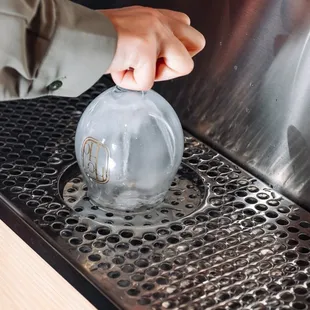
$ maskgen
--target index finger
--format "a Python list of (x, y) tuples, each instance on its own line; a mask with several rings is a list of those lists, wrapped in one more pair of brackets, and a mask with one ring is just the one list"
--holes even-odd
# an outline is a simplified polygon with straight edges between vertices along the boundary
[(190, 26), (178, 23), (179, 24), (172, 24), (171, 27), (174, 34), (184, 45), (192, 57), (199, 53), (205, 46), (206, 42), (205, 38), (204, 37), (199, 31), (194, 28)]

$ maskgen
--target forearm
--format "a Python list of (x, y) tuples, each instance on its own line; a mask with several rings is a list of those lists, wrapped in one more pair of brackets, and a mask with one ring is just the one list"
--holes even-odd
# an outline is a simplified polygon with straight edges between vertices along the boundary
[[(0, 52), (0, 100), (6, 100), (37, 97), (46, 95), (69, 96), (77, 96), (93, 85), (106, 71), (110, 65), (114, 56), (117, 42), (116, 32), (110, 21), (102, 14), (88, 9), (65, 0), (1, 0), (0, 7), (0, 35), (1, 39)], [(60, 87), (48, 87), (52, 84)], [(60, 83), (53, 84), (56, 80)]]

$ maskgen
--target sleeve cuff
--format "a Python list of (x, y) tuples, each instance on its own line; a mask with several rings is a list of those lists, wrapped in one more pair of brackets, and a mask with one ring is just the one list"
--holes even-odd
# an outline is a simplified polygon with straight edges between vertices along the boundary
[(77, 97), (94, 85), (107, 70), (112, 62), (116, 50), (117, 42), (117, 34), (111, 22), (103, 14), (65, 0), (55, 0), (57, 13), (55, 32), (48, 50), (32, 84), (28, 95), (31, 97), (49, 95), (71, 97)]

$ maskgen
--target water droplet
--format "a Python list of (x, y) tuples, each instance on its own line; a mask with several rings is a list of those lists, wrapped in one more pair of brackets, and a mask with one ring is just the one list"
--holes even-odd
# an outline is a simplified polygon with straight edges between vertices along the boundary
[(177, 291), (177, 287), (175, 286), (170, 286), (166, 288), (166, 292), (169, 294), (172, 294)]

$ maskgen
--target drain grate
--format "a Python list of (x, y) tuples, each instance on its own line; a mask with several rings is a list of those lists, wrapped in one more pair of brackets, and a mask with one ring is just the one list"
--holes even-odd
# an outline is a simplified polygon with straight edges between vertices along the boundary
[(145, 210), (138, 213), (118, 213), (103, 209), (90, 203), (79, 172), (74, 162), (74, 134), (79, 117), (90, 101), (106, 88), (104, 84), (99, 83), (88, 92), (76, 99), (51, 98), (16, 102), (0, 103), (0, 191), (21, 212), (34, 222), (38, 231), (44, 230), (54, 241), (61, 253), (76, 264), (84, 274), (122, 308), (129, 309), (310, 309), (310, 214), (277, 193), (208, 147), (189, 135), (185, 134), (185, 149), (182, 166), (167, 198), (166, 205), (155, 210)]
[[(105, 209), (93, 204), (87, 195), (87, 187), (83, 181), (77, 163), (73, 166), (68, 168), (69, 173), (72, 174), (72, 170), (76, 171), (76, 176), (70, 180), (65, 184), (63, 192), (63, 198), (66, 204), (71, 207), (82, 216), (90, 218), (97, 221), (97, 222), (120, 226), (134, 226), (135, 228), (143, 226), (146, 227), (164, 224), (178, 220), (198, 210), (204, 202), (206, 198), (206, 189), (203, 179), (196, 171), (183, 163), (179, 170), (163, 203), (156, 208), (141, 210), (134, 212), (127, 211), (127, 212), (118, 211), (111, 209)], [(66, 171), (59, 182), (63, 183), (61, 179), (67, 179)]]

